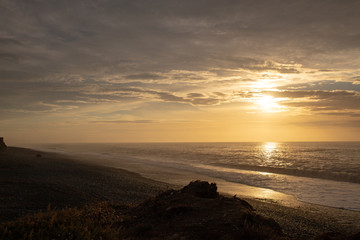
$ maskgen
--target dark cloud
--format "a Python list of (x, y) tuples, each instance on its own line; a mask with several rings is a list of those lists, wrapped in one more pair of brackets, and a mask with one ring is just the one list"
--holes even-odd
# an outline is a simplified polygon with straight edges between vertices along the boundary
[(1, 109), (0, 111), (4, 112), (8, 111), (13, 112), (19, 112), (17, 113), (26, 112), (34, 112), (32, 113), (41, 112), (49, 112), (53, 110), (54, 110), (54, 106), (49, 105), (41, 102), (32, 102), (28, 104), (24, 104), (23, 102), (14, 102), (10, 103), (3, 103), (0, 105)]
[(172, 102), (189, 103), (193, 105), (214, 105), (218, 104), (222, 102), (222, 100), (217, 98), (212, 97), (208, 97), (202, 94), (197, 93), (189, 94), (187, 97), (187, 98), (177, 96), (173, 94), (164, 92), (159, 92), (157, 94), (161, 100)]
[(360, 92), (360, 84), (357, 84), (353, 82), (346, 82), (330, 80), (324, 80), (320, 81), (310, 82), (304, 83), (287, 85), (280, 87), (280, 89), (289, 90), (329, 90), (327, 91), (336, 90), (343, 90), (356, 91)]
[(186, 97), (191, 98), (199, 98), (206, 97), (201, 93), (190, 93), (186, 95), (188, 96)]
[[(345, 116), (356, 117), (360, 117), (360, 111), (359, 113), (353, 112), (342, 111), (340, 112), (321, 112), (322, 115), (337, 116)], [(334, 109), (334, 108), (332, 109), (322, 109), (322, 111), (325, 110), (337, 110), (339, 109)], [(360, 121), (357, 122), (360, 123)], [(360, 125), (358, 125), (359, 126), (360, 128)], [(314, 112), (314, 109), (313, 110)]]
[(34, 79), (41, 77), (42, 76), (41, 73), (27, 72), (26, 72), (19, 70), (0, 70), (1, 82), (0, 89), (3, 88), (7, 88), (11, 87), (12, 84), (16, 84), (16, 82), (26, 83), (28, 82), (23, 80), (27, 80)]
[(16, 62), (18, 61), (18, 57), (15, 55), (10, 53), (4, 52), (0, 52), (0, 61), (9, 62)]
[(338, 90), (334, 91), (314, 90), (299, 90), (297, 91), (279, 91), (273, 92), (275, 91), (264, 92), (262, 93), (271, 95), (275, 97), (290, 98), (300, 98), (321, 99), (336, 99), (338, 100), (352, 98), (356, 98), (360, 97), (360, 94), (356, 92), (352, 91), (346, 91)]
[(126, 79), (135, 80), (156, 80), (165, 79), (166, 77), (158, 75), (159, 74), (147, 73), (143, 73), (141, 74), (137, 74), (129, 75), (125, 76)]
[(226, 97), (227, 95), (225, 93), (219, 92), (213, 92), (214, 95), (221, 97)]
[(273, 71), (281, 73), (285, 73), (290, 74), (295, 73), (299, 73), (299, 71), (294, 64), (280, 64), (273, 61), (269, 61), (260, 59), (239, 57), (223, 56), (215, 56), (211, 59), (218, 68), (231, 69), (240, 69), (249, 70), (257, 72), (269, 71)]
[[(360, 82), (360, 76), (356, 76), (351, 79), (353, 79), (357, 81), (357, 82)], [(360, 83), (359, 83), (359, 84), (360, 84)]]
[(23, 45), (22, 44), (20, 41), (13, 38), (11, 38), (1, 37), (0, 40), (0, 45), (3, 46), (19, 45)]
[(273, 69), (286, 73), (297, 73), (296, 69), (290, 67), (274, 68), (268, 58), (285, 60), (287, 55), (291, 60), (320, 52), (359, 48), (358, 38), (360, 31), (357, 24), (360, 18), (357, 11), (359, 5), (357, 1), (318, 1), (314, 2), (304, 1), (291, 2), (287, 1), (213, 1), (163, 1), (149, 2), (140, 0), (132, 1), (117, 1), (113, 0), (99, 1), (4, 1), (2, 3), (1, 26), (4, 31), (3, 39), (10, 39), (14, 42), (23, 42), (23, 49), (15, 54), (34, 59), (44, 58), (38, 63), (38, 67), (46, 61), (51, 70), (82, 71), (97, 70), (110, 64), (125, 60), (136, 64), (125, 71), (184, 69), (195, 70), (218, 66), (257, 69)]
[(125, 103), (142, 99), (142, 95), (138, 94), (143, 92), (142, 90), (135, 87), (125, 86), (115, 88), (106, 82), (88, 81), (92, 83), (90, 85), (87, 81), (63, 82), (59, 81), (53, 82), (43, 82), (39, 81), (29, 82), (10, 82), (7, 86), (1, 85), (0, 88), (0, 109), (10, 112), (13, 111), (30, 111), (32, 112), (55, 111), (63, 109), (67, 109), (91, 104), (120, 102)]
[(173, 94), (165, 92), (157, 92), (156, 94), (158, 95), (161, 100), (172, 102), (189, 102), (189, 100), (182, 97), (177, 96)]
[(183, 72), (179, 73), (175, 73), (171, 74), (171, 78), (175, 80), (184, 80), (188, 81), (197, 80), (206, 80), (206, 78), (201, 75), (201, 73), (198, 74), (193, 72), (190, 72), (186, 73)]

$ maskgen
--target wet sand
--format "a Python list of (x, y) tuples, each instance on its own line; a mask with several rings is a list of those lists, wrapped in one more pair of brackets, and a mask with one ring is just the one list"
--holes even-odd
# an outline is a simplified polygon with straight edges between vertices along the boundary
[[(345, 233), (352, 233), (360, 231), (360, 212), (344, 210), (304, 203), (298, 201), (290, 196), (272, 191), (267, 189), (255, 188), (239, 184), (231, 183), (216, 179), (172, 169), (147, 166), (135, 162), (131, 163), (123, 161), (109, 162), (98, 162), (102, 159), (74, 159), (68, 156), (58, 154), (19, 148), (10, 148), (5, 152), (0, 152), (0, 221), (8, 220), (34, 212), (47, 209), (50, 204), (52, 208), (79, 207), (96, 202), (107, 201), (117, 203), (136, 204), (166, 189), (173, 188), (179, 188), (196, 179), (204, 180), (217, 183), (219, 192), (244, 198), (255, 208), (258, 214), (273, 218), (279, 223), (285, 233), (296, 239), (308, 239), (325, 232), (334, 231)], [(119, 169), (121, 167), (127, 170)]]
[[(186, 172), (179, 170), (173, 170), (169, 168), (162, 168), (156, 167), (143, 167), (139, 171), (144, 176), (160, 181), (167, 182), (179, 187), (188, 184), (189, 179), (198, 179), (203, 181), (216, 182), (219, 192), (224, 195), (236, 196), (249, 202), (254, 208), (258, 214), (272, 218), (278, 223), (287, 235), (295, 239), (309, 239), (327, 232), (338, 232), (347, 235), (351, 235), (360, 231), (360, 212), (349, 210), (323, 206), (302, 202), (292, 196), (280, 193), (269, 189), (261, 188), (235, 183), (228, 182), (221, 179), (213, 178), (207, 176)], [(133, 167), (129, 168), (125, 163), (126, 170), (137, 171)], [(160, 170), (161, 174), (158, 174)]]

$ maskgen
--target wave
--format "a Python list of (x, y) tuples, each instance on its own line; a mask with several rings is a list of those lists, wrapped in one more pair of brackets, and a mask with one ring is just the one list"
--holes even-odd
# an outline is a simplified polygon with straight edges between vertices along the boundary
[(244, 170), (206, 165), (194, 165), (191, 171), (213, 177), (222, 179), (229, 182), (239, 183), (251, 186), (271, 189), (280, 192), (294, 196), (299, 200), (305, 202), (358, 211), (360, 211), (360, 184), (324, 179), (296, 176), (291, 175)]
[(333, 172), (322, 170), (311, 170), (284, 168), (280, 168), (265, 166), (248, 165), (242, 164), (236, 164), (212, 163), (211, 165), (215, 167), (217, 166), (229, 168), (233, 169), (253, 171), (262, 172), (273, 173), (293, 176), (302, 177), (314, 178), (330, 180), (337, 181), (345, 182), (356, 183), (360, 184), (360, 177), (357, 173), (342, 172), (338, 172), (334, 170)]
[(140, 158), (136, 158), (132, 161), (140, 162), (146, 165), (158, 166), (180, 170), (183, 170), (209, 177), (222, 179), (229, 182), (244, 184), (250, 186), (271, 189), (275, 191), (291, 195), (295, 197), (299, 200), (305, 202), (358, 211), (360, 211), (360, 184), (341, 181), (335, 181), (327, 179), (314, 178), (306, 176), (299, 176), (277, 173), (269, 173), (269, 171), (262, 171), (238, 169), (204, 164), (170, 162), (166, 162)]

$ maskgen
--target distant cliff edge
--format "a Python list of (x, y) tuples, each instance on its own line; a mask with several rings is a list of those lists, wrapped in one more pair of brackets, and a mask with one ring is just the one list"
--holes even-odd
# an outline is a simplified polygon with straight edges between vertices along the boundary
[(0, 151), (5, 151), (7, 148), (6, 143), (5, 145), (4, 138), (2, 137), (0, 137)]

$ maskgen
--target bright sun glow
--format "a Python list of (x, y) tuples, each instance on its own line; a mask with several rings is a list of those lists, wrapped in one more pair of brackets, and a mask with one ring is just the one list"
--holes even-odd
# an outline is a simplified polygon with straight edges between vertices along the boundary
[(276, 150), (277, 148), (277, 143), (273, 142), (268, 142), (266, 143), (262, 146), (262, 147), (265, 153), (270, 154)]
[(277, 112), (282, 111), (283, 107), (281, 106), (277, 103), (279, 100), (271, 96), (266, 95), (258, 98), (255, 102), (257, 104), (262, 108), (264, 112)]

